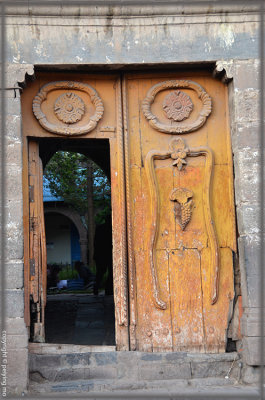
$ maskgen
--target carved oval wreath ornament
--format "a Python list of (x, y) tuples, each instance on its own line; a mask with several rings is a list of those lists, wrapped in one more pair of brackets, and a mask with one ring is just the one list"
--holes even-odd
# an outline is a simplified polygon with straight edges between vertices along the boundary
[[(199, 84), (188, 80), (171, 80), (159, 83), (153, 86), (148, 92), (146, 97), (142, 103), (142, 111), (151, 126), (158, 131), (171, 134), (180, 134), (194, 131), (203, 126), (212, 109), (210, 96), (206, 92)], [(164, 98), (163, 107), (165, 113), (170, 120), (170, 124), (166, 124), (159, 121), (157, 117), (151, 112), (151, 106), (154, 101), (157, 94), (163, 90), (172, 89), (180, 89), (178, 88), (187, 89), (191, 89), (195, 91), (202, 102), (202, 108), (195, 121), (189, 122), (184, 120), (188, 119), (193, 109), (193, 104), (190, 98), (186, 93), (179, 90), (170, 93)]]
[[(85, 134), (93, 130), (97, 125), (98, 121), (102, 118), (104, 110), (103, 102), (94, 88), (87, 84), (79, 82), (67, 81), (58, 81), (49, 83), (43, 86), (40, 91), (35, 97), (33, 101), (33, 112), (42, 127), (52, 133), (69, 136)], [(57, 125), (48, 121), (46, 116), (41, 109), (41, 105), (47, 98), (47, 94), (52, 91), (62, 89), (68, 90), (64, 94), (60, 95), (55, 101), (54, 106), (54, 112), (58, 119), (65, 124), (65, 126)], [(95, 113), (90, 118), (88, 123), (83, 126), (70, 126), (78, 122), (83, 118), (85, 111), (85, 103), (78, 95), (73, 92), (74, 89), (85, 93), (89, 95), (92, 103), (95, 108)]]

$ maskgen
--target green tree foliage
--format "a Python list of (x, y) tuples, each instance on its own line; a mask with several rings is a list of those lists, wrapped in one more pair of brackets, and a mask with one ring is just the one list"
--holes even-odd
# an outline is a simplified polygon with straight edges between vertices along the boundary
[(95, 222), (100, 224), (104, 222), (105, 216), (110, 213), (110, 184), (103, 170), (92, 161), (82, 154), (65, 151), (59, 151), (53, 155), (53, 156), (45, 168), (44, 174), (49, 183), (49, 188), (54, 196), (62, 198), (66, 204), (76, 210), (79, 214), (87, 219), (88, 201), (88, 176), (87, 172), (89, 163), (92, 164), (93, 182), (93, 198), (94, 208), (96, 211)]

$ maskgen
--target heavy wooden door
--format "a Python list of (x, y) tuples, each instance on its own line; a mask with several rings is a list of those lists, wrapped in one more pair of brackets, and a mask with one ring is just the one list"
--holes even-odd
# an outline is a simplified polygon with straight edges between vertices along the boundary
[(28, 150), (28, 177), (29, 221), (29, 295), (30, 309), (32, 318), (31, 323), (32, 335), (34, 342), (45, 342), (44, 316), (46, 301), (47, 271), (47, 262), (46, 245), (43, 200), (43, 168), (41, 159), (39, 155), (39, 146), (38, 142), (30, 140)]
[(123, 83), (126, 140), (125, 144), (126, 162), (127, 196), (130, 311), (130, 336), (131, 348), (143, 351), (184, 351), (225, 352), (226, 336), (234, 294), (233, 271), (233, 253), (236, 249), (233, 191), (232, 157), (228, 124), (227, 93), (225, 85), (206, 74), (127, 74)]
[[(46, 287), (46, 270), (44, 238), (43, 226), (42, 193), (41, 173), (42, 169), (39, 151), (46, 163), (57, 150), (74, 151), (84, 153), (93, 159), (93, 149), (97, 148), (96, 142), (107, 141), (110, 154), (111, 194), (112, 210), (113, 248), (113, 268), (115, 315), (115, 331), (117, 350), (129, 350), (128, 321), (127, 253), (126, 244), (126, 214), (124, 166), (121, 83), (120, 76), (114, 75), (79, 74), (70, 73), (36, 73), (36, 80), (28, 84), (22, 95), (23, 143), (23, 168), (24, 172), (23, 183), (24, 192), (23, 196), (24, 230), (25, 321), (28, 327), (34, 327), (33, 340), (37, 341), (44, 340), (43, 328)], [(104, 241), (102, 241), (102, 250), (104, 253)]]
[(116, 340), (118, 350), (225, 352), (227, 330), (234, 296), (233, 263), (233, 251), (236, 251), (232, 161), (227, 105), (227, 91), (225, 85), (205, 73), (181, 74), (126, 74), (125, 77), (66, 73), (37, 74), (37, 80), (29, 85), (22, 95), (24, 152), (25, 293), (25, 313), (27, 325), (30, 326), (29, 299), (35, 311), (34, 340), (43, 340), (43, 333), (46, 275), (42, 273), (45, 260), (41, 182), (42, 165), (39, 157), (38, 138), (49, 140), (48, 153), (54, 140), (58, 146), (73, 146), (78, 151), (80, 138), (87, 149), (91, 140), (108, 140), (110, 146), (113, 228), (113, 258)]

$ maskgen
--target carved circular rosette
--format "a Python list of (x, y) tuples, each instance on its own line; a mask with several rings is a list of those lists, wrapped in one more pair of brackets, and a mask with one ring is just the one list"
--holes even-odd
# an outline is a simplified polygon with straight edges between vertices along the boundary
[[(97, 125), (98, 121), (102, 118), (104, 110), (103, 102), (94, 88), (87, 84), (79, 82), (67, 81), (58, 81), (49, 83), (43, 86), (40, 91), (33, 100), (33, 112), (42, 127), (50, 132), (61, 135), (69, 136), (86, 134), (94, 129)], [(55, 90), (59, 90), (65, 88), (66, 92), (57, 98), (54, 105), (54, 111), (58, 119), (63, 122), (66, 126), (57, 125), (48, 121), (46, 116), (41, 109), (41, 105), (47, 98), (48, 93)], [(90, 96), (91, 101), (95, 108), (95, 113), (90, 118), (88, 123), (83, 126), (69, 126), (81, 120), (85, 113), (85, 105), (83, 101), (79, 96), (72, 92), (72, 90), (83, 92)]]
[(163, 108), (168, 118), (177, 121), (181, 121), (188, 118), (190, 114), (193, 109), (193, 104), (189, 96), (185, 93), (181, 91), (175, 91), (170, 93), (165, 97), (165, 98), (163, 102)]
[(68, 92), (58, 97), (54, 105), (54, 111), (58, 118), (60, 120), (65, 123), (72, 124), (81, 120), (85, 112), (85, 105), (82, 99), (78, 96), (72, 92)]
[[(142, 103), (142, 111), (151, 126), (158, 131), (171, 134), (181, 134), (191, 132), (196, 130), (203, 126), (211, 112), (211, 98), (201, 86), (196, 82), (185, 80), (168, 80), (154, 85), (148, 92), (146, 97)], [(166, 96), (163, 103), (163, 107), (166, 112), (168, 117), (174, 119), (174, 121), (170, 121), (170, 124), (166, 124), (159, 121), (159, 119), (151, 112), (151, 106), (154, 101), (157, 94), (163, 90), (172, 89), (179, 89), (177, 88), (190, 89), (195, 91), (202, 102), (202, 108), (195, 121), (190, 122), (188, 121), (180, 122), (189, 117), (193, 107), (190, 97), (185, 93), (181, 91), (175, 91)]]

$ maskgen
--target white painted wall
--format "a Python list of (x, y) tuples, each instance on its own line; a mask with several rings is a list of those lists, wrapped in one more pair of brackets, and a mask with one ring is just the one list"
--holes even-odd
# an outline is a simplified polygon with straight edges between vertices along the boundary
[(45, 217), (46, 234), (47, 252), (47, 263), (66, 263), (71, 264), (71, 223), (69, 219), (62, 215), (50, 214), (46, 214)]

